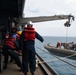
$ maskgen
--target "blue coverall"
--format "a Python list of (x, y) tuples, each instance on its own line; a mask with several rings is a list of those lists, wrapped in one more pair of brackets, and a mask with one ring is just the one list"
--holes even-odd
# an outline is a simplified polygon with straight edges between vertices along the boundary
[[(20, 46), (22, 50), (22, 63), (23, 71), (24, 73), (28, 72), (28, 62), (29, 64), (29, 68), (31, 73), (35, 73), (34, 72), (36, 68), (36, 60), (35, 53), (36, 55), (35, 48), (35, 40), (32, 40), (24, 41), (23, 31), (20, 38)], [(35, 35), (38, 40), (42, 42), (44, 41), (44, 40), (41, 35), (39, 35), (36, 31)]]

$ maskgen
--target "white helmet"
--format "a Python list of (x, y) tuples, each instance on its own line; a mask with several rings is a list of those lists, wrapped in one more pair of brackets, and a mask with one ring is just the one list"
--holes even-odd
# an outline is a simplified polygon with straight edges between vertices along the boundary
[(27, 25), (32, 26), (33, 25), (32, 21), (28, 21), (27, 24)]

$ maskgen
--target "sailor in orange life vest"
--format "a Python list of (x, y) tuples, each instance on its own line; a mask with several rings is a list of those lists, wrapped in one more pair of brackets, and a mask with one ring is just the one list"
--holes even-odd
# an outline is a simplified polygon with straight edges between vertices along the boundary
[(29, 64), (29, 68), (32, 75), (34, 75), (34, 72), (36, 68), (36, 60), (35, 53), (36, 55), (35, 49), (35, 45), (34, 47), (35, 43), (35, 39), (36, 37), (39, 41), (43, 42), (44, 40), (41, 35), (38, 34), (33, 27), (33, 25), (30, 21), (27, 23), (27, 27), (25, 27), (21, 35), (20, 39), (20, 43), (21, 45), (20, 46), (22, 50), (22, 68), (24, 75), (27, 75), (28, 69), (28, 62)]
[(60, 44), (61, 46), (60, 42), (57, 42), (57, 46), (55, 47), (60, 48)]
[[(11, 28), (11, 33), (12, 35), (16, 35), (16, 40), (18, 43), (19, 44), (18, 40), (20, 36), (19, 35), (17, 36), (16, 34), (17, 30), (17, 26), (16, 28), (15, 26)], [(10, 62), (14, 62), (13, 58), (11, 56)], [(19, 49), (16, 49), (17, 51), (18, 56), (20, 53), (18, 50)]]
[(21, 69), (21, 62), (18, 55), (15, 50), (18, 49), (19, 49), (18, 44), (16, 41), (16, 35), (11, 35), (4, 43), (2, 52), (4, 56), (4, 69), (7, 69), (8, 59), (9, 54), (14, 60), (18, 67)]
[(7, 33), (5, 35), (5, 39), (9, 38), (9, 32), (7, 30)]

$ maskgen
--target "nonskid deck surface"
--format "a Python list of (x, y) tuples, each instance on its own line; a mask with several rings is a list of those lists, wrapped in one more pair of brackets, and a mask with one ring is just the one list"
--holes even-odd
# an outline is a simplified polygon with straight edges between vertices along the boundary
[[(1, 73), (0, 74), (1, 75), (24, 75), (24, 73), (19, 71), (21, 69), (13, 62), (11, 62), (9, 61), (7, 69), (3, 69)], [(36, 66), (35, 75), (45, 75), (41, 68), (40, 69), (40, 65), (39, 67), (37, 62), (36, 61)], [(3, 54), (1, 57), (2, 57), (1, 61), (3, 62), (4, 56), (3, 58)], [(26, 74), (31, 75), (31, 73), (29, 72)], [(21, 59), (22, 59), (21, 55), (20, 58)], [(2, 63), (2, 65), (3, 65), (3, 64)]]
[[(11, 63), (9, 63), (7, 69), (3, 69), (0, 75), (24, 75), (24, 73), (19, 71), (19, 68), (15, 65), (17, 64)], [(39, 68), (36, 68), (35, 75), (42, 75), (44, 74), (40, 74)], [(28, 71), (28, 75), (31, 75), (30, 71), (29, 73)]]
[[(38, 55), (37, 54), (36, 66), (35, 75), (55, 75), (57, 74), (53, 73), (53, 71), (46, 66), (46, 64), (41, 65), (41, 64), (38, 63), (42, 61)], [(21, 69), (13, 62), (11, 62), (9, 61), (7, 69), (3, 69), (0, 74), (1, 75), (24, 75), (24, 73), (19, 71)], [(2, 54), (1, 62), (2, 60), (1, 65), (4, 65), (3, 64), (3, 60), (4, 58)], [(27, 75), (31, 75), (30, 71), (29, 73), (28, 71)], [(50, 74), (46, 73), (50, 71)], [(22, 59), (21, 55), (20, 58), (21, 59)], [(39, 64), (39, 65), (38, 66), (38, 64)], [(2, 67), (3, 67), (4, 66), (2, 66)]]

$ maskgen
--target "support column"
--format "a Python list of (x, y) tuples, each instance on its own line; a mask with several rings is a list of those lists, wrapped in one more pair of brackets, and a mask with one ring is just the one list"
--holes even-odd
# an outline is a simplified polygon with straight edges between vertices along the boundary
[(0, 28), (0, 74), (2, 70), (2, 60), (1, 62), (2, 58), (2, 52), (1, 54), (2, 50), (2, 46), (1, 48), (2, 44), (1, 46), (2, 42), (2, 32)]

